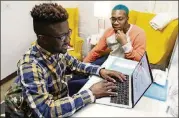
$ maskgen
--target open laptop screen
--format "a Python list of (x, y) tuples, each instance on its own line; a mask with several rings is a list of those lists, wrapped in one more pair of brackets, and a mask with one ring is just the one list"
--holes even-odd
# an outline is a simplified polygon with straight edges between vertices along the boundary
[(153, 79), (151, 74), (151, 70), (150, 69), (148, 60), (147, 56), (147, 52), (146, 54), (145, 52), (142, 58), (138, 64), (133, 72), (132, 76), (133, 80), (132, 78), (133, 82), (132, 80), (133, 84), (132, 82), (133, 90), (133, 102), (135, 106), (136, 103), (141, 97), (147, 89), (151, 84), (153, 80), (151, 79)]

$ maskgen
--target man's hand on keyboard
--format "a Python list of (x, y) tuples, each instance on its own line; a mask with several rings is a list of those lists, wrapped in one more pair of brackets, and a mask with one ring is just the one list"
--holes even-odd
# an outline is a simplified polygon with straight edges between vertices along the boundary
[(96, 83), (90, 87), (90, 89), (95, 97), (96, 98), (106, 97), (111, 96), (115, 96), (118, 94), (116, 92), (112, 92), (112, 90), (116, 90), (117, 88), (117, 86), (112, 82), (108, 82), (107, 80), (103, 80), (101, 81), (97, 83)]
[(117, 81), (114, 79), (119, 79), (122, 83), (125, 79), (126, 81), (126, 79), (125, 75), (119, 72), (111, 70), (103, 69), (101, 69), (99, 73), (100, 73), (101, 77), (107, 80), (115, 83)]

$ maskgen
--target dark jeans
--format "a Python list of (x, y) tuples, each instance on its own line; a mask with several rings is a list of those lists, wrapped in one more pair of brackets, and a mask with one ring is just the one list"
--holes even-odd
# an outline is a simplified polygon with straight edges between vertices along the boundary
[[(89, 79), (88, 78), (89, 75), (78, 74), (74, 74), (72, 79), (69, 81), (68, 80), (69, 94), (71, 96), (78, 92), (84, 85)], [(98, 58), (96, 61), (92, 62), (92, 64), (99, 65), (101, 66), (105, 61), (107, 59), (108, 55), (105, 55), (105, 56)]]
[(109, 55), (104, 55), (106, 56), (103, 56), (97, 59), (96, 61), (92, 62), (92, 64), (99, 65), (100, 66), (105, 62)]

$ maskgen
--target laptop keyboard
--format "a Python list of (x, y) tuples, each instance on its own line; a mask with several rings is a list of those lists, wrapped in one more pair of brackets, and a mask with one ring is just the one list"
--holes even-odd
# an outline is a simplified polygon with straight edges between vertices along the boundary
[(117, 81), (117, 91), (118, 95), (116, 96), (112, 96), (110, 102), (113, 103), (127, 105), (129, 105), (129, 76), (127, 75), (125, 75), (127, 80), (123, 82), (121, 82)]

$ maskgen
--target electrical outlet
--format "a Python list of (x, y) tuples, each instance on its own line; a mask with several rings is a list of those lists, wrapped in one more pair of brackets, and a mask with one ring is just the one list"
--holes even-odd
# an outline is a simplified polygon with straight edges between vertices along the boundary
[(2, 11), (7, 10), (11, 9), (10, 8), (10, 4), (6, 3), (5, 3), (1, 5), (2, 7)]

